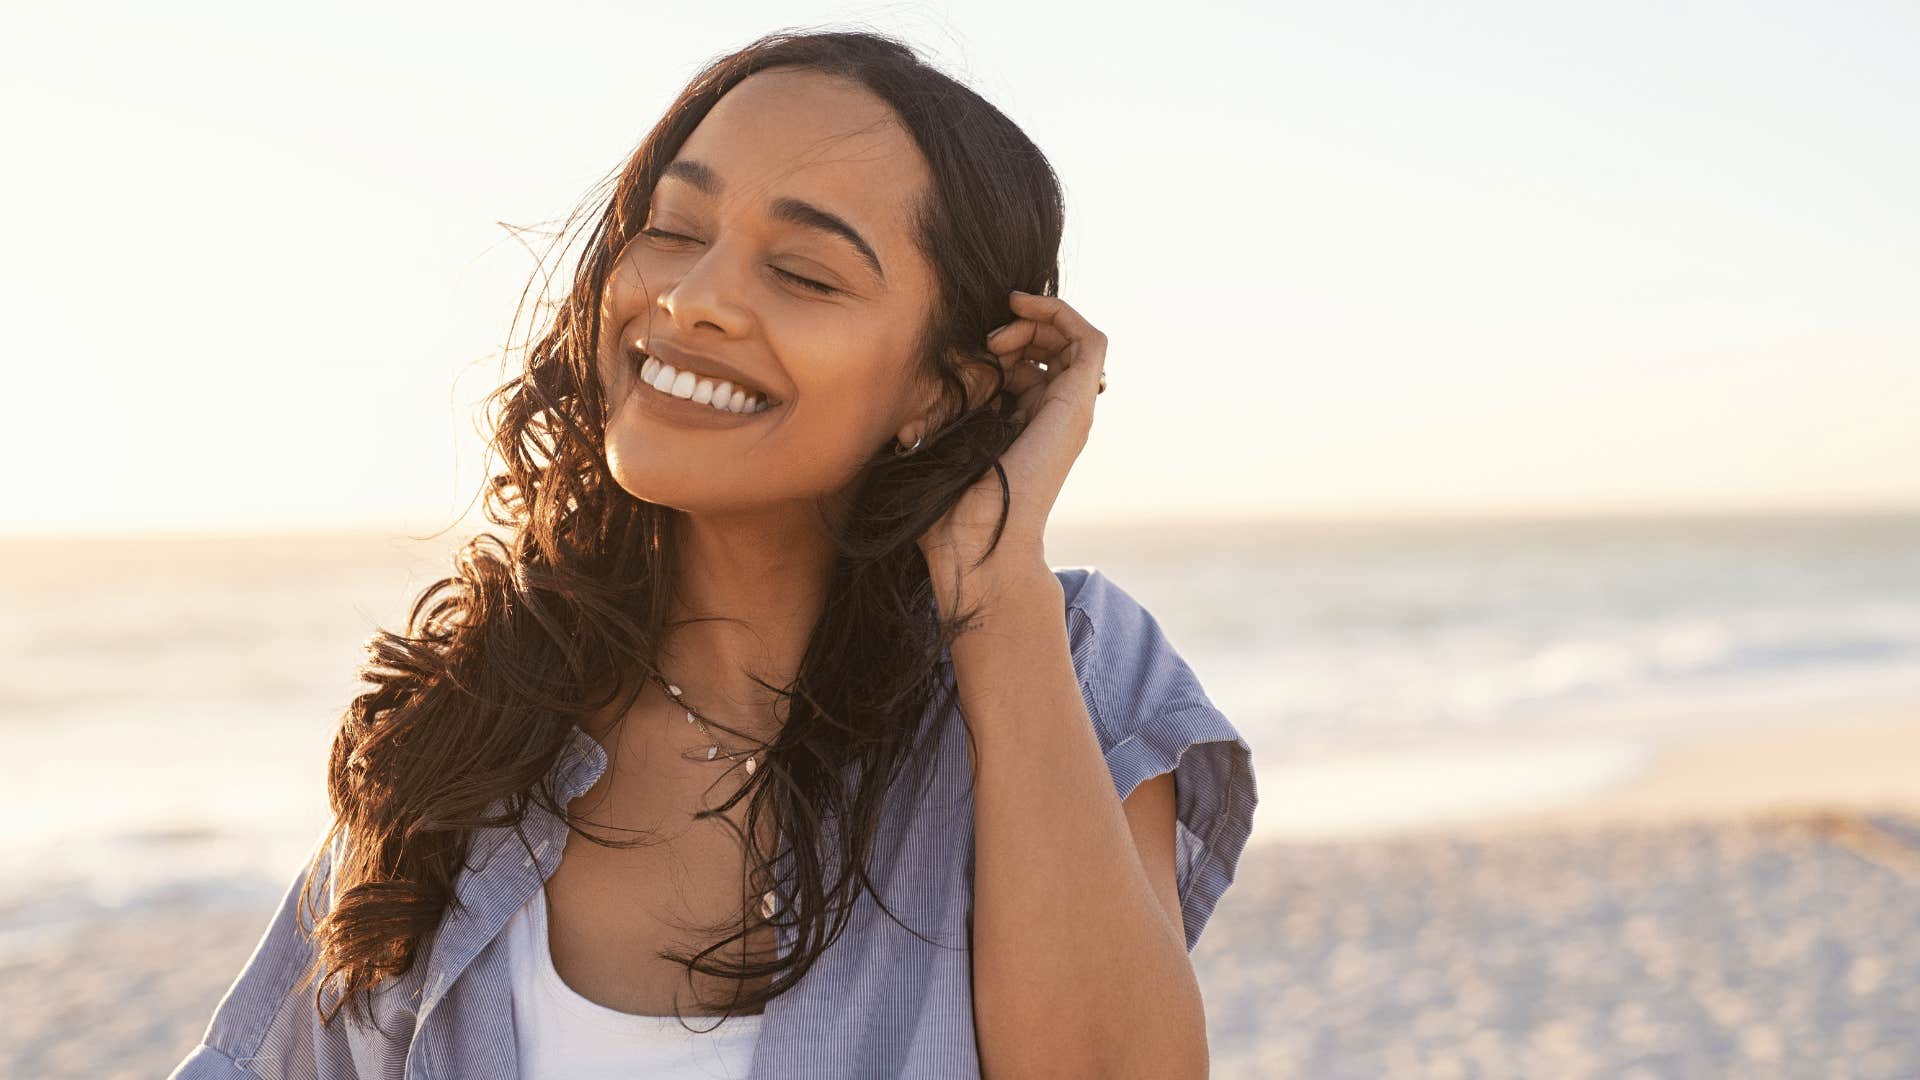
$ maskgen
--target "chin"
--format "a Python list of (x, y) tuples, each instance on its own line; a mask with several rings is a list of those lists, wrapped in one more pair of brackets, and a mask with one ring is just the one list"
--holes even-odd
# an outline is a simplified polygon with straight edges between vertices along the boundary
[(711, 451), (636, 424), (609, 425), (605, 446), (609, 473), (620, 488), (636, 499), (693, 514), (728, 513), (751, 509), (766, 500), (766, 492), (734, 475), (735, 470), (715, 461)]

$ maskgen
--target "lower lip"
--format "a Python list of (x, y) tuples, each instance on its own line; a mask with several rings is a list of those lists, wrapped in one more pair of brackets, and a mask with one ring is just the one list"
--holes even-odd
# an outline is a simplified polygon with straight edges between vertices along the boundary
[(641, 408), (662, 420), (687, 427), (717, 429), (740, 427), (765, 418), (781, 406), (772, 405), (758, 412), (738, 413), (717, 409), (708, 404), (701, 404), (660, 391), (645, 383), (636, 371), (634, 392), (638, 397)]

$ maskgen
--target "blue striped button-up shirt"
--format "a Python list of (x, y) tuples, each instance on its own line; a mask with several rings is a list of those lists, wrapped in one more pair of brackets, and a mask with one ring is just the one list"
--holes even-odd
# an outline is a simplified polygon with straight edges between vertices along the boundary
[[(245, 966), (216, 1008), (204, 1037), (169, 1080), (517, 1080), (517, 1061), (503, 927), (558, 866), (568, 831), (564, 821), (533, 805), (521, 827), (477, 830), (451, 904), (423, 960), (373, 989), (374, 1028), (361, 1025), (344, 1008), (323, 1028), (315, 1011), (311, 986), (294, 990), (314, 951), (296, 916), (303, 866)], [(890, 792), (869, 876), (897, 917), (929, 941), (896, 924), (863, 892), (844, 932), (798, 984), (766, 1005), (749, 1077), (978, 1077), (970, 956), (974, 833), (969, 767), (963, 724), (949, 721), (932, 730), (936, 751), (925, 777)], [(1251, 831), (1256, 792), (1249, 745), (1211, 701), (1150, 613), (1102, 573), (1089, 567), (1054, 570), (1063, 585), (1073, 666), (1119, 797), (1124, 799), (1143, 779), (1175, 773), (1178, 894), (1190, 951), (1227, 886)], [(590, 788), (608, 765), (603, 747), (577, 725), (551, 776), (562, 805)], [(783, 956), (793, 943), (784, 926), (778, 935)], [(320, 863), (327, 873), (337, 850)]]

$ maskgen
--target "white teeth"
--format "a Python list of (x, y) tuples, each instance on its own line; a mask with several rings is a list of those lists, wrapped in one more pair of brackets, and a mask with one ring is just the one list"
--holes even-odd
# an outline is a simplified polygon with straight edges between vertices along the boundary
[(744, 388), (735, 386), (729, 381), (716, 382), (698, 377), (689, 371), (679, 371), (671, 365), (651, 356), (642, 364), (641, 380), (658, 391), (724, 411), (740, 414), (763, 412), (769, 405), (764, 395), (747, 393)]

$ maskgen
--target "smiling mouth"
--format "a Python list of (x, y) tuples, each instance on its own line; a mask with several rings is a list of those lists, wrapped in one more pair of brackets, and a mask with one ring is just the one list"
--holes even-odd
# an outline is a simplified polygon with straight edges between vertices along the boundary
[(654, 391), (712, 408), (723, 413), (748, 414), (762, 412), (776, 404), (764, 392), (726, 380), (697, 375), (690, 371), (681, 371), (663, 361), (636, 350), (630, 350), (630, 355), (640, 362), (640, 379)]

